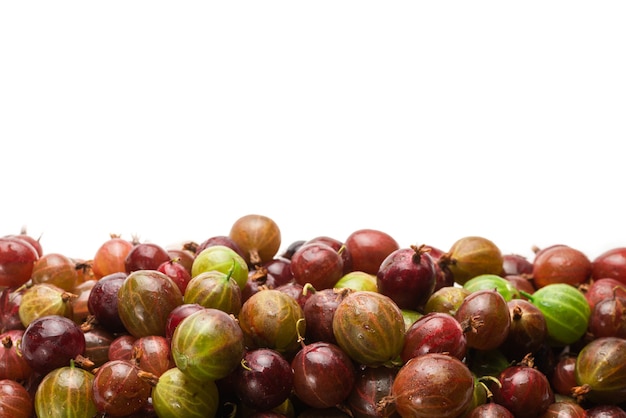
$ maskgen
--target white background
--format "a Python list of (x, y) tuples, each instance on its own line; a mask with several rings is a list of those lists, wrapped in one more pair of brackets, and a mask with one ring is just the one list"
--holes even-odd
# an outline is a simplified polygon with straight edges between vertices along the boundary
[(170, 246), (227, 234), (236, 218), (252, 212), (273, 218), (281, 228), (284, 248), (292, 241), (326, 235), (342, 240), (359, 228), (374, 228), (390, 233), (403, 246), (421, 242), (445, 249), (462, 236), (479, 235), (492, 239), (503, 251), (532, 256), (531, 248), (565, 242), (593, 257), (614, 246), (626, 246), (624, 141), (626, 134), (626, 7), (623, 2), (533, 1), (422, 2), (264, 1), (214, 2), (106, 1), (1, 2), (0, 13), (0, 235), (13, 234), (25, 226), (31, 235), (40, 236), (44, 250), (88, 259), (112, 233)]

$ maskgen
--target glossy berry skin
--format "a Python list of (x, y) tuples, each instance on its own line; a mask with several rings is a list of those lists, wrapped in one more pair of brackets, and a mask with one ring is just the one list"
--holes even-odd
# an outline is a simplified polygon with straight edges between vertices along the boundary
[(0, 417), (23, 418), (32, 418), (34, 409), (31, 396), (24, 386), (14, 380), (8, 379), (2, 379), (0, 382)]
[(156, 270), (136, 270), (127, 276), (118, 291), (118, 310), (119, 316), (125, 328), (129, 333), (138, 338), (151, 335), (165, 336), (165, 329), (167, 318), (172, 310), (183, 303), (183, 298), (177, 285), (166, 275)]
[(626, 297), (611, 297), (597, 303), (591, 313), (588, 330), (595, 338), (604, 337), (617, 337), (626, 339)]
[(291, 267), (294, 279), (298, 283), (304, 286), (308, 283), (318, 290), (332, 288), (343, 275), (343, 261), (339, 253), (329, 245), (321, 242), (306, 243), (298, 249), (291, 258)]
[(38, 418), (53, 418), (63, 416), (79, 418), (91, 418), (95, 416), (97, 412), (96, 407), (93, 401), (92, 390), (94, 375), (89, 371), (73, 366), (66, 366), (54, 370), (47, 374), (40, 383), (37, 388), (34, 399), (35, 410)]
[(576, 355), (567, 355), (558, 359), (549, 378), (552, 387), (555, 394), (566, 396), (572, 396), (572, 390), (577, 384), (575, 376)]
[(67, 291), (72, 291), (78, 283), (79, 277), (75, 262), (65, 255), (57, 253), (47, 253), (42, 256), (35, 262), (31, 276), (32, 283), (48, 283), (53, 284)]
[(242, 306), (242, 289), (236, 281), (231, 275), (218, 271), (214, 270), (200, 273), (191, 279), (187, 285), (183, 300), (185, 304), (198, 304), (204, 307), (219, 309), (230, 314), (237, 316)]
[(533, 265), (533, 271), (532, 275), (534, 284), (538, 289), (549, 284), (558, 283), (565, 283), (576, 286), (585, 282), (591, 277), (592, 271), (592, 263), (584, 253), (574, 248), (564, 245), (558, 245), (543, 250), (536, 256)]
[(89, 326), (83, 327), (83, 331), (86, 342), (86, 347), (83, 355), (94, 363), (93, 367), (96, 368), (100, 366), (110, 359), (108, 355), (111, 343), (116, 339), (115, 335), (99, 325), (93, 324)]
[(455, 318), (462, 324), (463, 328), (467, 330), (467, 347), (481, 350), (492, 350), (498, 348), (506, 339), (510, 330), (511, 320), (508, 304), (502, 295), (494, 289), (489, 290), (479, 290), (469, 294), (462, 302), (455, 314)]
[(185, 317), (177, 326), (172, 337), (171, 346), (171, 353), (177, 367), (187, 375), (196, 380), (201, 381), (216, 380), (224, 378), (234, 371), (240, 363), (245, 351), (244, 335), (234, 317), (220, 310), (211, 308), (204, 308)]
[(133, 357), (134, 348), (134, 344), (137, 338), (129, 334), (120, 334), (112, 340), (109, 346), (108, 351), (108, 356), (109, 360), (131, 360)]
[(393, 405), (383, 406), (384, 398), (390, 395), (392, 387), (398, 368), (394, 367), (362, 367), (357, 369), (355, 383), (346, 403), (355, 418), (379, 418), (386, 417), (397, 418), (400, 416), (393, 412)]
[(180, 290), (182, 295), (184, 295), (187, 285), (191, 279), (191, 275), (189, 270), (177, 259), (170, 259), (159, 266), (156, 270), (165, 274), (169, 277), (176, 283)]
[(80, 327), (74, 322), (68, 318), (56, 315), (50, 315), (42, 317), (31, 322), (24, 332), (20, 348), (25, 359), (34, 371), (45, 374), (57, 368), (69, 365), (71, 360), (84, 353), (86, 345), (84, 334)]
[(428, 253), (428, 247), (411, 246), (410, 248), (402, 248), (393, 252), (383, 260), (377, 273), (377, 287), (379, 292), (389, 297), (402, 309), (421, 310), (434, 291), (436, 283), (436, 276), (435, 263)]
[(35, 248), (25, 240), (14, 237), (2, 237), (0, 240), (0, 287), (19, 287), (29, 280), (35, 264), (39, 257)]
[(4, 238), (16, 238), (25, 241), (33, 247), (37, 253), (38, 257), (44, 256), (44, 252), (40, 239), (42, 237), (36, 238), (27, 233), (27, 232), (24, 228), (20, 233), (16, 234), (12, 234), (4, 236)]
[(588, 303), (590, 310), (593, 311), (596, 304), (608, 298), (615, 297), (626, 297), (626, 284), (624, 284), (618, 280), (610, 278), (605, 278), (601, 279), (595, 279), (589, 286), (585, 292), (584, 295)]
[(249, 265), (256, 266), (264, 263), (272, 259), (277, 253), (281, 244), (281, 232), (277, 223), (272, 219), (266, 216), (258, 214), (248, 214), (237, 219), (232, 225), (228, 235), (237, 245), (245, 255), (244, 258)]
[(344, 274), (354, 271), (352, 264), (352, 259), (351, 255), (349, 251), (342, 241), (328, 236), (318, 236), (310, 240), (306, 241), (307, 245), (309, 243), (320, 242), (329, 245), (339, 253), (342, 259), (344, 268)]
[(503, 254), (503, 275), (532, 275), (533, 263), (525, 257), (521, 255), (517, 254), (510, 253), (508, 254)]
[(350, 253), (352, 261), (352, 271), (362, 271), (371, 274), (376, 275), (384, 259), (394, 251), (400, 248), (398, 242), (391, 236), (385, 232), (379, 230), (366, 228), (354, 231), (345, 239), (344, 244)]
[(34, 284), (26, 289), (23, 293), (18, 312), (22, 324), (26, 327), (34, 320), (47, 315), (58, 315), (70, 318), (73, 318), (73, 307), (70, 295), (64, 290), (52, 284), (44, 283)]
[(240, 366), (235, 372), (236, 390), (237, 395), (243, 404), (255, 410), (265, 411), (277, 407), (285, 401), (293, 390), (293, 371), (289, 362), (284, 356), (272, 349), (260, 348), (262, 349), (250, 350), (245, 353)]
[(89, 294), (87, 302), (89, 313), (94, 316), (98, 323), (109, 331), (117, 333), (125, 331), (124, 325), (119, 315), (118, 306), (118, 292), (127, 276), (126, 272), (118, 272), (104, 276), (97, 281), (92, 288)]
[(93, 400), (98, 411), (104, 413), (108, 416), (127, 416), (139, 411), (148, 404), (152, 387), (148, 380), (141, 377), (139, 368), (131, 362), (123, 360), (111, 360), (100, 367), (96, 372), (92, 386), (92, 390)]
[(169, 253), (162, 247), (154, 243), (139, 243), (132, 248), (127, 254), (124, 261), (125, 271), (128, 274), (138, 270), (157, 270), (160, 265), (170, 260), (171, 259)]
[(294, 392), (298, 398), (310, 407), (322, 409), (332, 407), (346, 400), (351, 392), (356, 379), (355, 369), (351, 358), (337, 345), (320, 341), (305, 346), (295, 355), (291, 363), (294, 375)]
[(173, 359), (171, 355), (170, 343), (165, 337), (161, 336), (152, 335), (136, 339), (133, 344), (133, 352), (132, 357), (139, 368), (156, 376), (160, 376), (169, 369), (175, 366)]
[(296, 300), (287, 294), (276, 289), (268, 289), (255, 293), (244, 303), (238, 316), (239, 326), (245, 336), (248, 348), (272, 348), (285, 355), (292, 354), (300, 348), (299, 337), (305, 333), (305, 324), (303, 310)]
[(307, 342), (324, 341), (337, 344), (332, 327), (333, 317), (336, 309), (343, 298), (351, 290), (340, 291), (333, 289), (322, 289), (311, 294), (305, 303), (303, 310), (306, 325), (306, 333), (305, 338)]
[(605, 404), (613, 405), (626, 403), (626, 339), (614, 337), (601, 337), (593, 340), (585, 345), (578, 353), (574, 371), (576, 381), (578, 385), (577, 389), (585, 399), (598, 405)]
[(19, 316), (19, 308), (25, 288), (10, 288), (8, 287), (0, 292), (0, 333), (9, 330), (19, 329), (24, 330), (25, 328)]
[(93, 258), (92, 267), (93, 273), (97, 279), (101, 278), (110, 274), (126, 271), (125, 260), (128, 254), (134, 246), (133, 242), (117, 237), (111, 237), (98, 248)]
[(19, 346), (21, 342), (24, 332), (23, 330), (10, 330), (0, 334), (0, 379), (10, 379), (20, 382), (25, 381), (33, 375), (32, 369), (19, 350)]
[(401, 354), (402, 361), (406, 362), (411, 358), (428, 353), (445, 353), (461, 360), (465, 357), (467, 350), (467, 340), (466, 335), (460, 323), (450, 314), (438, 312), (431, 312), (421, 317), (410, 326), (406, 331), (404, 344)]
[(242, 290), (245, 288), (249, 273), (249, 269), (244, 258), (239, 255), (236, 251), (229, 247), (222, 245), (211, 245), (196, 255), (192, 264), (191, 273), (192, 278), (197, 276), (202, 273), (215, 270), (231, 276), (239, 285)]
[(462, 285), (467, 281), (472, 278), (482, 274), (493, 274), (498, 275), (502, 274), (503, 266), (503, 259), (501, 251), (495, 243), (488, 239), (480, 236), (466, 236), (456, 241), (445, 254), (441, 256), (438, 263), (442, 269), (452, 275), (455, 282)]
[(626, 247), (617, 247), (608, 250), (598, 256), (592, 260), (592, 272), (591, 274), (594, 280), (598, 280), (604, 278), (611, 278), (617, 280), (626, 286)]
[(391, 391), (395, 403), (396, 411), (403, 417), (426, 418), (436, 417), (443, 418), (457, 418), (467, 409), (472, 401), (474, 390), (474, 377), (466, 365), (460, 360), (447, 354), (435, 353), (428, 353), (411, 359), (400, 368), (395, 377)]
[(555, 397), (548, 378), (542, 372), (535, 368), (525, 365), (516, 365), (508, 367), (502, 371), (498, 377), (501, 385), (494, 389), (494, 398), (497, 403), (506, 407), (515, 417), (524, 418), (535, 418), (540, 416), (546, 411), (550, 404), (555, 403)]
[(152, 390), (152, 403), (157, 416), (160, 418), (176, 418), (180, 417), (191, 418), (196, 418), (215, 417), (217, 412), (219, 403), (219, 394), (217, 386), (214, 381), (198, 381), (188, 376), (179, 369), (174, 367), (163, 373)]
[(396, 360), (400, 354), (403, 346), (406, 328), (402, 312), (390, 298), (377, 292), (363, 291), (356, 291), (347, 295), (336, 308), (333, 318), (333, 332), (338, 345), (356, 362), (368, 366), (380, 366)]

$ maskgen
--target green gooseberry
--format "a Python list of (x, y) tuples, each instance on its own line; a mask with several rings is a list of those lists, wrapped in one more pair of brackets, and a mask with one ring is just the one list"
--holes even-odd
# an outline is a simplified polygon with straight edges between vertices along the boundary
[(224, 245), (214, 245), (206, 248), (196, 255), (192, 264), (191, 271), (192, 278), (203, 272), (212, 271), (219, 271), (225, 274), (229, 274), (238, 284), (243, 291), (245, 287), (248, 279), (249, 269), (245, 260), (234, 250)]
[(219, 405), (219, 397), (217, 385), (214, 381), (200, 381), (193, 379), (176, 367), (174, 367), (164, 372), (158, 379), (157, 383), (152, 389), (152, 394), (153, 406), (159, 418), (163, 418), (186, 417), (190, 418), (197, 417), (199, 418), (215, 416)]
[(583, 293), (577, 287), (564, 283), (553, 283), (540, 288), (531, 294), (520, 290), (520, 293), (525, 297), (542, 312), (546, 320), (548, 339), (551, 345), (556, 346), (565, 346), (574, 343), (584, 336), (587, 330), (591, 314), (591, 309)]
[(521, 297), (519, 290), (508, 280), (500, 276), (493, 274), (483, 274), (476, 276), (466, 282), (462, 287), (469, 291), (474, 292), (480, 290), (487, 290), (494, 289), (503, 296), (507, 302), (513, 299), (517, 299)]
[(46, 375), (37, 387), (34, 398), (34, 407), (37, 417), (58, 417), (63, 416), (81, 418), (90, 418), (96, 415), (97, 409), (93, 399), (92, 386), (94, 383), (94, 376), (91, 372), (75, 366), (72, 360), (70, 366), (66, 366), (55, 369)]
[(244, 335), (236, 319), (231, 315), (221, 310), (213, 308), (204, 308), (184, 318), (177, 326), (172, 336), (171, 347), (171, 353), (176, 366), (184, 373), (193, 379), (201, 381), (214, 381), (225, 377), (233, 371), (240, 363), (245, 352)]
[(334, 286), (334, 288), (349, 288), (355, 290), (364, 290), (376, 292), (378, 291), (377, 286), (377, 281), (376, 276), (362, 271), (352, 271), (347, 273), (338, 280)]

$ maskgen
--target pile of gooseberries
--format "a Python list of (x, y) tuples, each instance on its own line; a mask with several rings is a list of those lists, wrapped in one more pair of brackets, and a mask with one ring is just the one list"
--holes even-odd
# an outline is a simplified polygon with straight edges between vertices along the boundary
[(268, 216), (252, 214), (236, 219), (229, 228), (196, 243), (191, 241), (172, 248), (111, 234), (88, 260), (63, 254), (45, 252), (41, 242), (24, 232), (0, 237), (0, 417), (205, 417), (250, 418), (344, 417), (361, 418), (626, 417), (626, 247), (612, 248), (591, 260), (583, 251), (560, 243), (534, 251), (534, 259), (502, 253), (496, 243), (482, 236), (461, 237), (444, 250), (425, 243), (401, 244), (385, 231), (362, 228), (345, 237), (315, 236), (288, 243), (283, 250), (279, 225)]

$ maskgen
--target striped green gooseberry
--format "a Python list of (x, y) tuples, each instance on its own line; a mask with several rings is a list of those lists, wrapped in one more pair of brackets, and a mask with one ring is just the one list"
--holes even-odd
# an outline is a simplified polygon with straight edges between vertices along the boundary
[(204, 308), (184, 318), (178, 325), (173, 334), (171, 344), (171, 351), (175, 364), (186, 376), (199, 381), (214, 381), (225, 377), (233, 371), (240, 363), (243, 357), (245, 349), (243, 333), (237, 321), (232, 315), (215, 308)]
[(218, 271), (229, 275), (235, 280), (242, 290), (245, 288), (248, 279), (249, 269), (246, 260), (234, 250), (224, 245), (214, 245), (206, 248), (196, 255), (192, 264), (191, 271), (192, 278), (204, 272), (211, 271)]
[(520, 293), (525, 297), (542, 312), (546, 320), (548, 339), (551, 345), (556, 346), (565, 346), (574, 343), (584, 336), (587, 330), (591, 313), (590, 307), (583, 293), (576, 287), (572, 285), (564, 283), (555, 283), (544, 286), (531, 294), (520, 290)]
[(34, 409), (38, 417), (53, 417), (66, 416), (91, 418), (96, 415), (97, 409), (93, 399), (92, 391), (92, 387), (94, 380), (94, 376), (91, 372), (75, 366), (72, 360), (70, 366), (66, 366), (55, 369), (46, 375), (37, 387), (34, 398)]
[(201, 381), (192, 378), (174, 366), (162, 374), (158, 379), (157, 383), (152, 389), (152, 396), (154, 409), (159, 418), (173, 418), (183, 416), (189, 418), (199, 418), (216, 416), (219, 405), (219, 398), (218, 389), (216, 384), (213, 380)]

